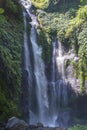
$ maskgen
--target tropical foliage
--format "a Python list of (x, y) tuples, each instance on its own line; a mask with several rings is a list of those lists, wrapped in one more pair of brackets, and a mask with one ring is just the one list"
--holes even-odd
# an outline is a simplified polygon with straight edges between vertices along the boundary
[[(14, 11), (16, 9), (17, 5), (14, 5), (15, 4), (11, 1), (7, 1), (7, 6), (4, 8), (0, 8), (0, 107), (0, 121), (7, 120), (9, 116), (10, 117), (14, 115), (20, 115), (20, 113), (18, 109), (19, 99), (20, 101), (21, 83), (21, 56), (23, 32), (23, 22), (21, 18), (21, 22), (18, 17), (16, 17), (10, 16), (9, 11), (11, 10), (12, 13), (16, 13), (18, 12)], [(8, 12), (6, 12), (6, 11), (8, 7)], [(12, 7), (14, 6), (14, 8)]]
[(87, 126), (80, 125), (76, 125), (78, 126), (75, 126), (71, 128), (67, 129), (70, 130), (87, 130)]
[[(86, 35), (87, 29), (87, 5), (81, 6), (78, 9), (78, 5), (77, 8), (72, 5), (68, 11), (66, 10), (65, 10), (61, 12), (60, 10), (56, 12), (49, 12), (37, 10), (38, 18), (39, 21), (42, 26), (44, 32), (50, 36), (51, 35), (57, 34), (58, 39), (64, 44), (66, 45), (66, 41), (67, 42), (73, 46), (74, 46), (76, 54), (77, 55), (79, 56), (78, 68), (77, 70), (77, 65), (74, 65), (78, 63), (75, 63), (73, 64), (74, 66), (76, 78), (80, 78), (80, 87), (83, 94), (85, 91), (85, 82), (87, 75), (87, 49), (86, 51), (87, 45), (87, 33)], [(76, 3), (75, 1), (74, 5)], [(51, 40), (50, 43), (51, 45)], [(73, 7), (75, 8), (72, 8)]]

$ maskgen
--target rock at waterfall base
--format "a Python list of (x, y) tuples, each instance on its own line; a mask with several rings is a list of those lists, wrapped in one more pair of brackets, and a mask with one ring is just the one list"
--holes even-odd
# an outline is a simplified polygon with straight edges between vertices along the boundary
[(26, 122), (15, 117), (13, 117), (8, 120), (8, 121), (5, 129), (8, 130), (27, 130), (28, 128), (28, 124)]
[(37, 123), (37, 125), (31, 125), (29, 126), (25, 121), (21, 120), (16, 117), (13, 117), (9, 119), (6, 125), (5, 129), (1, 129), (4, 130), (65, 130), (67, 129), (56, 127), (55, 128), (49, 127), (44, 127), (42, 123)]

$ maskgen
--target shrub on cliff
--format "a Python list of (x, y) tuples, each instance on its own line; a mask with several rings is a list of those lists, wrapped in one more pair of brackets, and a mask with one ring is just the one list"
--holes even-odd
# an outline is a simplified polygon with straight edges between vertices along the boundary
[(39, 8), (43, 9), (48, 7), (49, 3), (49, 0), (31, 0), (34, 5), (38, 8)]
[(87, 130), (87, 126), (80, 125), (76, 125), (78, 126), (75, 126), (71, 128), (67, 129), (70, 130)]

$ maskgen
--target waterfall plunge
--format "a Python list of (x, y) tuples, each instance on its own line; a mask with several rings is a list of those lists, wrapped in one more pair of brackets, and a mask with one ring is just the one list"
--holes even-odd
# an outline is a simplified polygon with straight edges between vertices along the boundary
[[(27, 27), (26, 19), (26, 15), (24, 15), (25, 32), (24, 33), (24, 54), (25, 60), (24, 58), (25, 66), (25, 70), (27, 71), (28, 75), (27, 77), (29, 90), (29, 104), (28, 109), (29, 113), (29, 124), (35, 124), (39, 122), (43, 123), (44, 126), (62, 126), (59, 124), (62, 124), (62, 121), (60, 121), (59, 112), (61, 108), (61, 105), (63, 105), (66, 107), (68, 103), (67, 90), (67, 86), (65, 80), (64, 63), (65, 56), (63, 56), (63, 49), (60, 42), (55, 38), (53, 41), (52, 46), (53, 44), (52, 59), (52, 68), (51, 75), (50, 96), (50, 101), (48, 101), (47, 88), (47, 80), (45, 74), (45, 67), (42, 58), (41, 59), (42, 49), (38, 46), (36, 34), (36, 28), (34, 27), (38, 26), (37, 18), (30, 12), (31, 5), (31, 1), (29, 0), (20, 0), (21, 4), (23, 5), (26, 10), (28, 14), (31, 18), (32, 20), (31, 24), (32, 26), (30, 35), (30, 39), (32, 47), (33, 57), (34, 63), (34, 67), (33, 71), (35, 79), (34, 78), (35, 85), (36, 103), (38, 110), (39, 111), (34, 111), (35, 108), (36, 110), (32, 97), (35, 100), (34, 94), (32, 94), (34, 89), (32, 91), (33, 86), (33, 82), (31, 68), (32, 68), (30, 54), (30, 49), (28, 43), (28, 38), (26, 29)], [(31, 108), (31, 104), (33, 104), (32, 106)], [(66, 118), (64, 117), (63, 117), (64, 119)], [(56, 73), (57, 70), (57, 75)], [(61, 116), (63, 115), (62, 113)]]
[(47, 89), (47, 80), (45, 76), (45, 70), (43, 62), (41, 56), (42, 52), (41, 48), (37, 45), (36, 35), (36, 31), (34, 26), (32, 26), (31, 33), (30, 37), (32, 45), (34, 57), (34, 72), (36, 80), (36, 87), (37, 87), (36, 91), (38, 102), (39, 115), (38, 116), (38, 122), (42, 122), (45, 126), (46, 119), (47, 119), (46, 115), (47, 115), (46, 111), (47, 111), (49, 106), (48, 105)]
[(32, 82), (31, 74), (32, 76), (31, 72), (31, 68), (30, 55), (28, 41), (27, 28), (26, 14), (24, 11), (23, 15), (24, 13), (24, 29), (25, 27), (24, 34), (24, 61), (25, 59), (24, 63), (24, 67), (27, 73), (28, 73), (28, 74), (29, 79), (28, 77), (29, 81), (28, 79), (28, 85), (31, 86)]
[[(60, 42), (55, 38), (54, 37), (52, 44), (53, 49), (52, 54), (52, 63), (51, 78), (51, 86), (50, 84), (51, 90), (50, 88), (51, 96), (50, 106), (51, 112), (50, 110), (51, 116), (51, 121), (52, 119), (51, 125), (54, 126), (60, 126), (61, 123), (63, 126), (62, 122), (63, 124), (62, 120), (60, 123), (60, 120), (59, 113), (61, 109), (63, 106), (66, 107), (67, 107), (68, 103), (67, 89), (67, 85), (65, 81), (66, 79), (64, 69), (64, 64), (65, 56), (63, 56), (63, 49), (61, 43), (62, 42)], [(58, 119), (58, 123), (57, 121)]]
[[(35, 114), (30, 107), (32, 103), (33, 102), (32, 97), (28, 96), (30, 97), (29, 102), (29, 123), (32, 124), (37, 124), (39, 122), (43, 123), (43, 125), (47, 125), (48, 115), (48, 109), (49, 109), (47, 93), (47, 80), (45, 74), (45, 67), (43, 61), (41, 57), (42, 53), (42, 51), (41, 47), (38, 46), (36, 35), (36, 28), (35, 28), (38, 24), (36, 17), (30, 12), (31, 5), (31, 1), (28, 1), (20, 0), (20, 2), (25, 8), (28, 14), (31, 18), (32, 20), (31, 24), (32, 26), (31, 30), (30, 39), (32, 45), (32, 49), (34, 62), (34, 69), (33, 71), (35, 79), (35, 84), (36, 82), (35, 86), (37, 102), (37, 104), (36, 102), (38, 110)], [(27, 31), (25, 30), (27, 30), (26, 13), (24, 13), (24, 24), (25, 28), (24, 37), (24, 58), (25, 68), (28, 74), (27, 81), (28, 79), (29, 95), (34, 96), (31, 94), (31, 90), (33, 87), (32, 84), (33, 86), (32, 79), (32, 75), (30, 71), (31, 67), (30, 53), (30, 49), (28, 43)], [(31, 86), (32, 88), (30, 88)]]

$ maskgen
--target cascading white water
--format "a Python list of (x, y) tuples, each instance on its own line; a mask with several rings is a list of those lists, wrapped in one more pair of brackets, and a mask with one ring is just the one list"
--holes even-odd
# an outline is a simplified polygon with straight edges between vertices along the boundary
[(65, 78), (64, 69), (64, 61), (65, 57), (63, 55), (63, 49), (61, 45), (61, 43), (62, 42), (58, 41), (58, 46), (57, 53), (56, 62), (58, 70), (58, 74), (59, 73), (61, 78), (64, 79)]
[(32, 45), (34, 57), (34, 71), (36, 79), (36, 82), (37, 90), (36, 90), (38, 102), (39, 113), (38, 122), (42, 122), (45, 126), (46, 124), (45, 125), (46, 120), (46, 115), (45, 115), (48, 108), (48, 104), (47, 89), (47, 80), (45, 76), (45, 70), (43, 62), (41, 56), (42, 52), (41, 48), (37, 45), (36, 36), (36, 31), (34, 26), (32, 26), (31, 33), (30, 37)]
[[(62, 101), (64, 106), (67, 106), (68, 102), (67, 93), (67, 86), (65, 80), (66, 79), (65, 74), (65, 70), (64, 66), (65, 54), (63, 57), (63, 49), (60, 41), (58, 41), (58, 49), (57, 54), (56, 61), (58, 72), (58, 73), (60, 76), (57, 82), (59, 87), (58, 88), (58, 95), (59, 99), (58, 99), (60, 103), (62, 98), (62, 100), (64, 101)], [(62, 90), (61, 88), (62, 86)]]
[[(29, 119), (28, 121), (29, 117), (29, 109), (28, 109), (30, 105), (30, 103), (28, 99), (29, 98), (30, 100), (29, 95), (29, 90), (30, 92), (29, 88), (31, 88), (33, 82), (32, 78), (31, 74), (32, 76), (32, 69), (30, 59), (29, 44), (27, 30), (27, 26), (28, 26), (26, 18), (27, 14), (24, 10), (23, 14), (24, 18), (24, 37), (23, 52), (23, 62), (22, 75), (23, 73), (22, 77), (23, 75), (22, 82), (22, 101), (23, 99), (22, 105), (22, 109), (23, 115), (25, 120), (29, 123)], [(26, 103), (26, 107), (24, 107), (25, 105)], [(26, 98), (25, 96), (26, 94)]]
[(28, 74), (29, 79), (28, 77), (29, 81), (28, 79), (28, 84), (30, 87), (32, 83), (31, 72), (30, 73), (31, 67), (30, 57), (29, 48), (28, 41), (27, 28), (26, 14), (26, 12), (23, 12), (24, 18), (24, 30), (25, 28), (24, 33), (24, 58), (25, 62), (24, 60), (24, 66), (25, 70)]
[(57, 126), (59, 125), (60, 127), (60, 122), (57, 122), (58, 117), (60, 109), (62, 109), (60, 108), (64, 106), (66, 107), (68, 103), (67, 92), (67, 86), (65, 80), (64, 66), (64, 62), (65, 56), (63, 56), (63, 49), (61, 43), (62, 42), (60, 42), (55, 38), (54, 37), (52, 44), (53, 48), (52, 59), (52, 69), (51, 76), (52, 74), (51, 83), (51, 104), (50, 108), (51, 106), (51, 111), (52, 125), (54, 126), (58, 125)]
[(37, 26), (39, 25), (37, 21), (37, 17), (34, 17), (36, 16), (32, 14), (30, 10), (32, 5), (32, 2), (29, 0), (20, 0), (19, 2), (21, 3), (26, 10), (28, 14), (32, 21), (31, 24)]
[[(34, 72), (36, 84), (36, 93), (37, 99), (38, 113), (37, 111), (36, 115), (31, 111), (33, 110), (30, 110), (29, 117), (30, 118), (29, 121), (30, 124), (41, 122), (42, 123), (45, 125), (47, 125), (48, 121), (47, 122), (48, 115), (48, 111), (49, 107), (48, 103), (47, 90), (47, 80), (45, 74), (45, 67), (43, 61), (41, 57), (42, 53), (41, 47), (38, 46), (36, 35), (36, 30), (35, 28), (38, 24), (37, 19), (30, 11), (31, 5), (31, 1), (27, 0), (26, 1), (24, 0), (20, 0), (21, 4), (23, 5), (26, 10), (28, 14), (31, 18), (32, 20), (31, 24), (32, 26), (31, 30), (30, 39), (32, 46), (33, 55), (34, 61)], [(29, 62), (31, 62), (29, 58), (29, 48), (27, 42), (27, 35), (26, 30), (27, 26), (26, 21), (26, 17), (24, 13), (24, 21), (25, 27), (24, 40), (24, 44), (25, 52), (24, 50), (25, 60), (25, 67), (28, 73), (28, 75), (30, 75), (30, 72), (29, 67), (31, 63)], [(31, 83), (30, 80), (30, 78), (29, 79), (29, 83)], [(32, 76), (29, 76), (29, 78), (30, 77)], [(36, 119), (31, 119), (34, 118)]]
[[(29, 107), (28, 105), (29, 113), (29, 124), (35, 124), (38, 122), (44, 123), (42, 124), (45, 126), (62, 126), (59, 124), (63, 124), (62, 119), (65, 119), (65, 117), (62, 117), (65, 114), (61, 113), (60, 115), (60, 112), (61, 108), (66, 107), (67, 107), (68, 104), (67, 87), (65, 72), (64, 65), (65, 58), (68, 57), (69, 59), (69, 56), (67, 56), (63, 55), (63, 49), (61, 43), (55, 37), (52, 43), (53, 50), (52, 53), (52, 61), (51, 78), (50, 89), (49, 87), (50, 94), (50, 98), (48, 94), (48, 86), (47, 80), (45, 74), (45, 68), (41, 55), (42, 55), (42, 51), (41, 47), (38, 46), (37, 39), (37, 35), (36, 28), (38, 25), (37, 19), (36, 16), (31, 13), (31, 5), (32, 5), (30, 0), (20, 0), (20, 2), (24, 7), (25, 8), (27, 13), (31, 18), (32, 22), (30, 23), (32, 27), (31, 28), (30, 38), (29, 38), (31, 42), (32, 48), (29, 47), (28, 40), (27, 30), (26, 13), (24, 13), (24, 24), (25, 28), (24, 33), (24, 62), (25, 64), (24, 69), (26, 70), (27, 74), (28, 83), (29, 91)], [(30, 53), (31, 48), (33, 53), (32, 59), (33, 57), (33, 65), (34, 81), (35, 83), (33, 84), (31, 69), (32, 67)], [(60, 122), (60, 117), (61, 117), (61, 121)], [(49, 100), (48, 101), (48, 96), (49, 98)]]
[(51, 97), (51, 102), (50, 109), (51, 109), (50, 113), (51, 119), (50, 124), (53, 128), (55, 126), (55, 122), (57, 118), (57, 109), (56, 111), (57, 107), (57, 103), (56, 100), (57, 102), (56, 97), (57, 99), (56, 90), (56, 74), (55, 76), (56, 70), (56, 45), (55, 38), (52, 43), (52, 49), (53, 47), (52, 52), (52, 67), (51, 71), (52, 69), (51, 74), (51, 94), (50, 99)]
[[(53, 46), (52, 57), (52, 82), (55, 83), (55, 79), (55, 75), (56, 67), (55, 69), (56, 63), (55, 59), (56, 57), (56, 43), (57, 42), (53, 41), (52, 46)], [(54, 88), (55, 86), (55, 85), (54, 83)]]
[(65, 74), (64, 70), (65, 72), (64, 66), (65, 54), (63, 57), (63, 49), (60, 41), (58, 41), (58, 46), (56, 59), (56, 63), (58, 71), (59, 78), (57, 82), (58, 86), (58, 95), (59, 99), (58, 99), (60, 103), (62, 98), (63, 105), (67, 105), (68, 104), (67, 91), (67, 86), (65, 81), (66, 77), (65, 78)]

